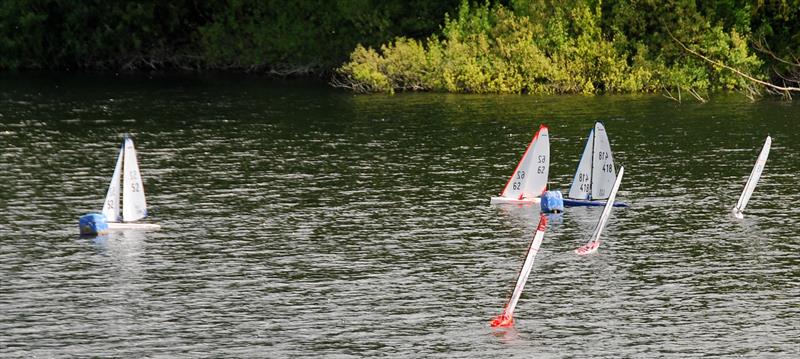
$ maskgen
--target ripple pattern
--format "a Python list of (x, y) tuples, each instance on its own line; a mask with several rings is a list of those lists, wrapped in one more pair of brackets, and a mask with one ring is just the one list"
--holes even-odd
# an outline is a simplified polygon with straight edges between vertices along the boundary
[[(0, 357), (445, 357), (797, 357), (800, 353), (800, 256), (800, 213), (795, 179), (800, 161), (800, 106), (796, 103), (755, 102), (723, 95), (704, 105), (674, 104), (658, 96), (556, 97), (417, 94), (354, 96), (314, 85), (211, 78), (99, 79), (82, 77), (0, 81)], [(632, 207), (614, 211), (597, 254), (581, 259), (571, 251), (587, 241), (601, 208), (574, 208), (552, 220), (518, 309), (515, 330), (491, 330), (487, 322), (499, 313), (511, 290), (539, 215), (537, 207), (489, 206), (489, 197), (500, 190), (540, 121), (551, 125), (551, 188), (568, 188), (589, 126), (596, 120), (605, 120), (617, 163), (627, 166), (619, 197)], [(134, 135), (152, 218), (165, 228), (157, 232), (121, 232), (94, 239), (77, 237), (76, 218), (100, 207), (111, 174), (122, 132)], [(742, 222), (729, 215), (766, 135), (773, 135), (773, 148), (764, 174)]]

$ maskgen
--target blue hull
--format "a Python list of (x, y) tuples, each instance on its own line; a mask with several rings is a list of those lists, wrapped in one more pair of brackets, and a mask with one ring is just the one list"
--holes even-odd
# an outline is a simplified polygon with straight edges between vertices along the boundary
[[(577, 200), (564, 198), (563, 201), (564, 206), (568, 207), (583, 206), (605, 206), (607, 201), (599, 201), (581, 200)], [(614, 202), (613, 205), (615, 207), (628, 207), (627, 203), (619, 202)]]

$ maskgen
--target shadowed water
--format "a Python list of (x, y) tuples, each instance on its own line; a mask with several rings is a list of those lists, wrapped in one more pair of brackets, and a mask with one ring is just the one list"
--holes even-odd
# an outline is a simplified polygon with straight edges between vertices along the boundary
[[(789, 357), (800, 355), (800, 216), (797, 174), (800, 154), (800, 104), (768, 100), (752, 103), (738, 95), (717, 95), (708, 104), (675, 103), (659, 96), (557, 97), (424, 94), (357, 96), (313, 84), (277, 83), (251, 79), (185, 78), (63, 77), (4, 75), (0, 81), (0, 351), (3, 357), (117, 356), (348, 357), (698, 357), (702, 356)], [(493, 331), (488, 325), (507, 300), (539, 216), (537, 207), (489, 206), (489, 197), (500, 191), (540, 122), (551, 126), (551, 188), (568, 189), (587, 133), (595, 119), (605, 121), (617, 165), (627, 168), (618, 198), (632, 207), (614, 211), (597, 254), (581, 258), (572, 251), (587, 241), (602, 208), (573, 208), (551, 222), (517, 311), (515, 329)], [(101, 208), (123, 133), (131, 133), (136, 144), (152, 221), (162, 224), (161, 232), (118, 232), (94, 239), (78, 237), (77, 218)], [(767, 134), (773, 137), (772, 153), (742, 221), (730, 215)]]

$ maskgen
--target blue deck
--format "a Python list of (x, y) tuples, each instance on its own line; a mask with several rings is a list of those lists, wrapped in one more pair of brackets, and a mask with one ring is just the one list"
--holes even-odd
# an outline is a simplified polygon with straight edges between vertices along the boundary
[[(607, 201), (602, 201), (598, 200), (594, 201), (590, 200), (579, 200), (564, 198), (563, 201), (564, 206), (568, 207), (583, 206), (605, 206)], [(613, 204), (614, 207), (628, 207), (628, 204), (621, 202), (616, 202), (616, 200)]]

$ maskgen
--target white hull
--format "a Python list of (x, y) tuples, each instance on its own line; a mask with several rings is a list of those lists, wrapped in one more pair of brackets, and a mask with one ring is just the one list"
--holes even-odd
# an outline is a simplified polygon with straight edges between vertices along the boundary
[(541, 202), (541, 198), (537, 197), (534, 198), (516, 199), (501, 197), (491, 197), (490, 204), (512, 204), (525, 205), (538, 204)]
[(593, 253), (598, 249), (600, 244), (599, 240), (597, 241), (592, 241), (581, 247), (576, 249), (575, 252), (579, 255), (587, 255)]
[(108, 223), (108, 230), (157, 230), (161, 229), (161, 225), (150, 223), (135, 223), (113, 222)]

